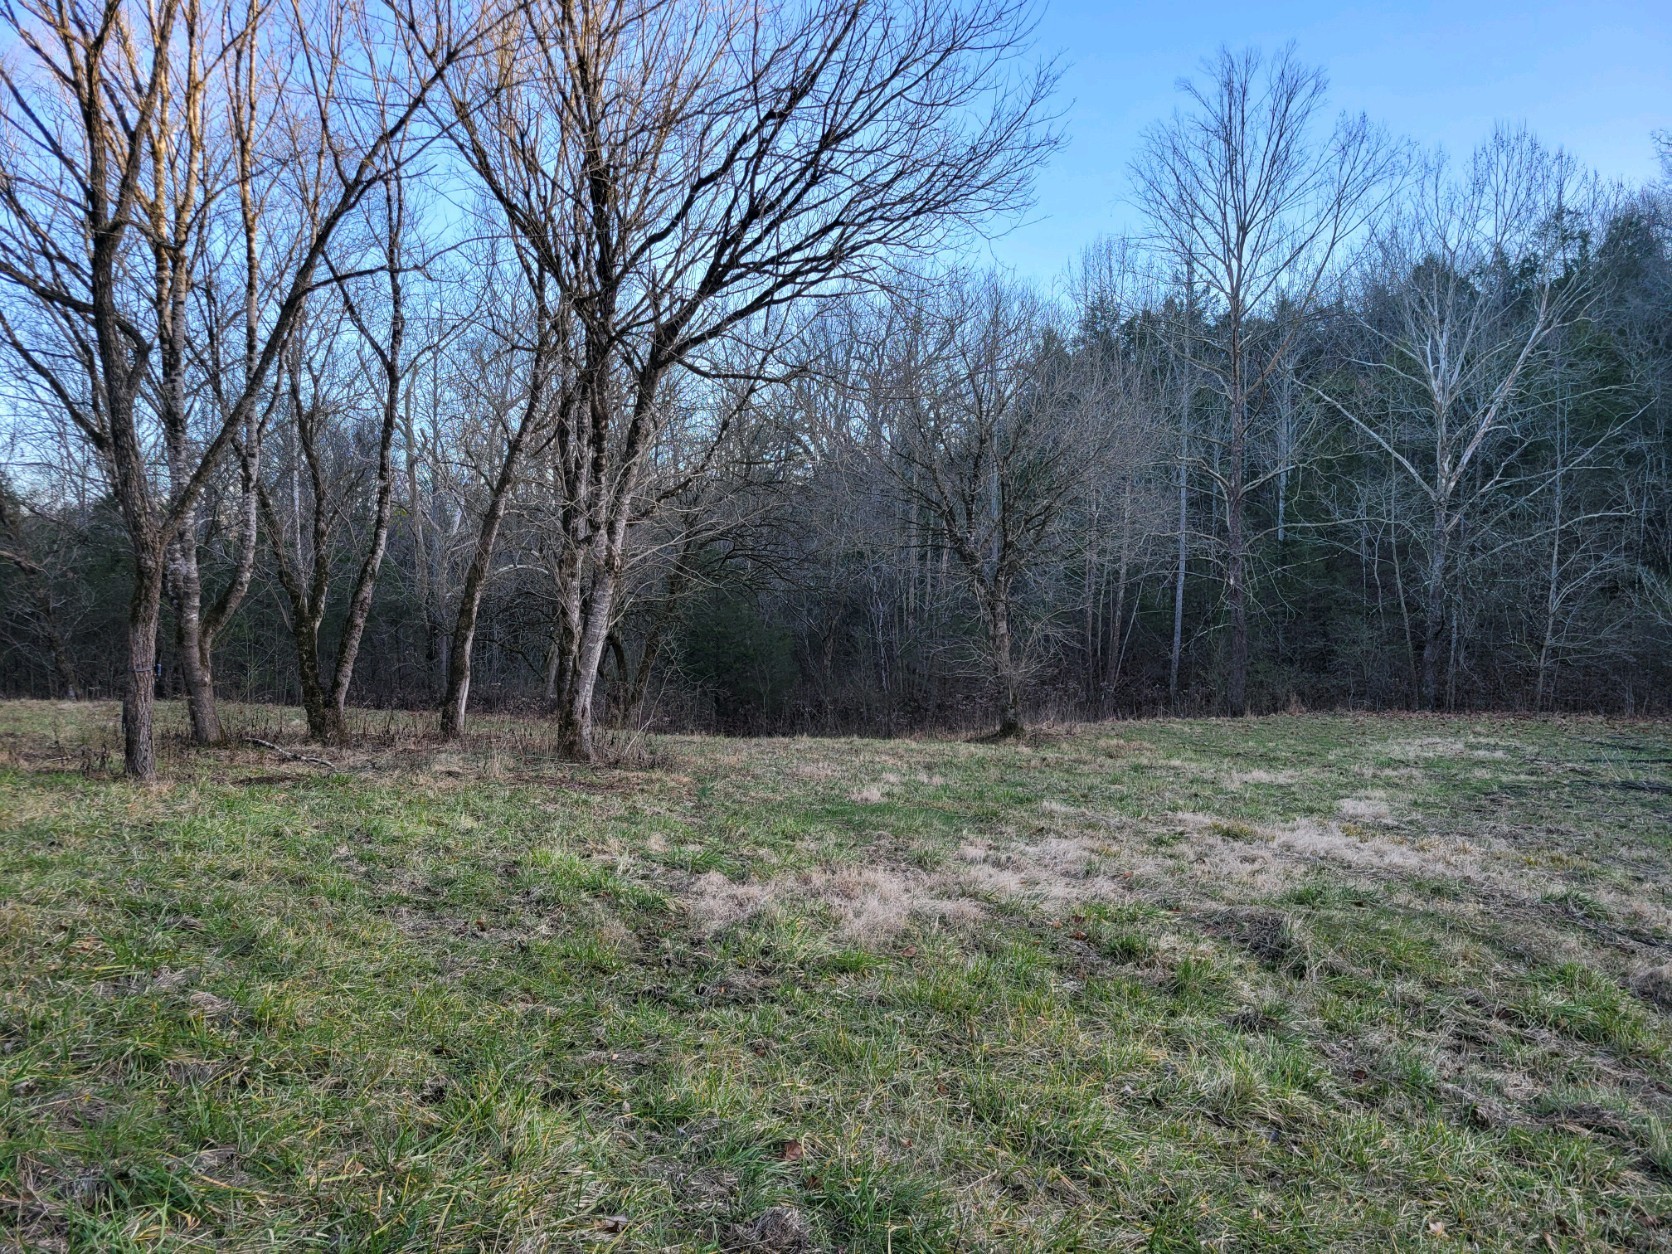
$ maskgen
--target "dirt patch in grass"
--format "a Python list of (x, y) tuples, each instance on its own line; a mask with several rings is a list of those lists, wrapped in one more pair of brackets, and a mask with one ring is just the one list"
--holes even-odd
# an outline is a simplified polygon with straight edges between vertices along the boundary
[(759, 1251), (763, 1254), (798, 1254), (819, 1248), (816, 1235), (800, 1211), (793, 1206), (774, 1206), (749, 1222), (730, 1226), (727, 1232), (727, 1249)]
[(1630, 981), (1630, 987), (1639, 997), (1662, 1010), (1672, 1012), (1672, 962), (1637, 970)]
[(1303, 977), (1309, 973), (1313, 957), (1313, 943), (1301, 926), (1283, 911), (1267, 908), (1244, 908), (1216, 912), (1205, 917), (1204, 927), (1209, 933), (1231, 941), (1241, 946), (1262, 965), (1272, 970)]

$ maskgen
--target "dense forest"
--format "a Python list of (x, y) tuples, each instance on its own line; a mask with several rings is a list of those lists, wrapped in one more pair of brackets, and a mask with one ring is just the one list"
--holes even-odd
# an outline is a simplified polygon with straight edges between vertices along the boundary
[(1672, 703), (1672, 147), (1662, 184), (1625, 188), (1508, 126), (1467, 154), (1431, 154), (1362, 117), (1334, 115), (1323, 74), (1290, 51), (1224, 53), (1198, 71), (1110, 187), (1142, 212), (1143, 229), (1098, 241), (1049, 289), (971, 264), (975, 241), (1012, 223), (1054, 150), (1053, 69), (1030, 48), (1025, 4), (818, 0), (699, 7), (640, 0), (530, 0), (472, 8), (19, 2), (0, 11), (0, 362), (0, 693), (124, 700), (129, 772), (149, 775), (152, 698), (185, 698), (197, 740), (219, 739), (218, 699), (300, 703), (317, 738), (341, 738), (348, 706), (433, 708), (447, 736), (484, 708), (548, 713), (576, 757), (595, 755), (594, 726), (886, 734), (940, 726), (1018, 732), (1030, 719), (1331, 708), (1667, 712)]

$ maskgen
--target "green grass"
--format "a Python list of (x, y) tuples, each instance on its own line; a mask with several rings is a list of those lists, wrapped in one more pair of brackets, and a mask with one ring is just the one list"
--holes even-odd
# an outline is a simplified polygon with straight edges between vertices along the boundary
[[(430, 743), (421, 720), (364, 714), (360, 744), (321, 767), (248, 745), (190, 753), (168, 732), (163, 784), (142, 790), (112, 777), (112, 708), (0, 704), (0, 1237), (29, 1249), (632, 1250), (1604, 1249), (1672, 1247), (1672, 794), (1672, 730), (1662, 723), (1315, 716), (1077, 726), (1009, 745), (933, 741), (659, 739), (635, 768), (584, 770), (552, 761), (540, 724), (486, 719), (462, 749)], [(289, 712), (234, 707), (231, 726), (304, 752)]]

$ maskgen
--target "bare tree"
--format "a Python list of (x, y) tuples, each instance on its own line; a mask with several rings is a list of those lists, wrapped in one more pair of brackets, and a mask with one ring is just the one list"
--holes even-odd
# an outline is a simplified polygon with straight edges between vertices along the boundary
[(1182, 453), (1169, 468), (1163, 443), (1172, 427), (1188, 440), (1187, 399), (1180, 375), (1184, 364), (1170, 350), (1170, 319), (1160, 297), (1161, 285), (1150, 261), (1130, 240), (1112, 238), (1087, 250), (1073, 276), (1073, 296), (1079, 320), (1076, 345), (1079, 378), (1091, 387), (1085, 420), (1098, 428), (1099, 463), (1089, 469), (1081, 507), (1070, 526), (1079, 533), (1074, 540), (1085, 581), (1083, 609), (1088, 660), (1087, 699), (1092, 709), (1102, 709), (1118, 687), (1136, 626), (1142, 581), (1155, 572), (1156, 541), (1169, 530), (1162, 476), (1170, 468), (1177, 476), (1186, 466)]
[[(1223, 51), (1207, 69), (1205, 82), (1180, 84), (1191, 106), (1146, 135), (1142, 155), (1133, 168), (1138, 197), (1158, 243), (1207, 300), (1200, 319), (1190, 322), (1189, 362), (1215, 383), (1227, 406), (1219, 459), (1202, 461), (1225, 503), (1225, 578), (1231, 635), (1226, 701), (1232, 715), (1247, 711), (1249, 541), (1246, 502), (1265, 477), (1250, 471), (1254, 397), (1285, 357), (1291, 337), (1319, 302), (1342, 251), (1388, 201), (1405, 157), (1362, 117), (1342, 117), (1328, 134), (1318, 133), (1327, 84), (1322, 71), (1300, 65), (1287, 47), (1274, 57)], [(1281, 303), (1287, 317), (1273, 318)]]
[[(360, 47), (351, 55), (317, 34), (339, 24), (305, 8), (273, 9), (219, 31), (191, 0), (166, 0), (148, 7), (121, 3), (55, 5), (27, 0), (0, 10), (19, 57), (0, 71), (6, 163), (0, 174), (0, 280), (6, 287), (5, 341), (103, 462), (132, 546), (136, 574), (129, 617), (128, 676), (123, 705), (126, 770), (135, 779), (153, 778), (152, 712), (157, 623), (170, 555), (225, 454), (247, 430), (272, 368), (316, 279), (332, 235), (386, 171), (391, 143), (409, 126), (436, 78), (465, 53), (441, 16), (405, 28), (405, 37), (422, 44), (430, 69), (413, 80), (387, 118), (366, 124), (349, 85), (407, 52), (401, 45)], [(305, 137), (328, 154), (332, 184), (283, 252), (249, 371), (195, 438), (169, 443), (178, 372), (168, 359), (180, 345), (186, 281), (180, 268), (203, 249), (217, 218), (203, 210), (207, 171), (222, 172), (206, 152), (176, 148), (170, 102), (212, 91), (236, 98), (238, 57), (277, 58), (285, 91), (271, 94), (272, 108), (293, 110), (289, 125), (273, 128), (293, 140)], [(158, 475), (151, 435), (160, 427), (173, 454)], [(267, 174), (281, 184), (287, 172), (279, 160)], [(271, 205), (268, 226), (284, 221)]]
[(483, 599), (490, 581), (500, 532), (528, 455), (543, 450), (574, 406), (574, 394), (562, 372), (562, 355), (568, 335), (569, 313), (540, 257), (514, 238), (512, 248), (528, 299), (507, 302), (487, 318), (500, 347), (494, 354), (485, 378), (472, 386), (476, 408), (485, 416), (478, 468), (485, 495), (461, 584), (449, 645), (440, 723), (443, 736), (453, 739), (463, 734), (471, 687), (474, 643)]
[(1438, 705), (1440, 661), (1447, 644), (1447, 600), (1460, 534), (1500, 493), (1531, 490), (1520, 456), (1544, 433), (1531, 416), (1545, 404), (1559, 368), (1560, 332), (1586, 313), (1595, 294), (1584, 270), (1572, 265), (1588, 210), (1588, 191), (1569, 157), (1547, 151), (1525, 132), (1500, 131), (1455, 179), (1440, 161), (1432, 165), (1401, 222), (1381, 239), (1376, 277), (1382, 298), (1366, 298), (1367, 327), (1379, 352), (1360, 364), (1385, 376), (1388, 385), (1359, 400), (1318, 392), (1396, 464), (1425, 501), (1427, 514), (1418, 701), (1428, 710)]
[(1057, 526), (1081, 489), (1096, 481), (1095, 469), (1112, 434), (1094, 377), (1073, 371), (1063, 338), (1038, 296), (990, 277), (979, 281), (961, 277), (925, 287), (912, 299), (898, 300), (871, 328), (877, 366), (866, 384), (877, 438), (865, 442), (878, 452), (905, 509), (925, 511), (936, 527), (930, 542), (946, 546), (960, 569), (983, 622), (987, 668), (997, 686), (1000, 706), (999, 737), (1022, 733), (1024, 686), (1029, 666), (1022, 636), (1021, 599), (1030, 581), (1039, 581), (1053, 545), (1063, 539)]
[[(285, 358), (286, 397), (277, 408), (288, 417), (285, 433), (293, 450), (289, 526), (267, 485), (259, 486), (260, 504), (282, 589), (288, 601), (303, 705), (311, 736), (330, 743), (345, 739), (348, 694), (387, 545), (395, 494), (394, 448), (411, 367), (407, 350), (408, 289), (423, 260), (412, 255), (408, 222), (408, 176), (404, 141), (392, 146), (393, 167), (366, 205), (366, 239), (358, 243), (360, 279), (340, 281), (314, 300), (328, 312), (297, 324)], [(319, 636), (330, 604), (334, 570), (347, 547), (355, 568), (327, 676)], [(362, 536), (351, 548), (342, 541), (365, 490), (368, 471), (373, 505)], [(363, 410), (354, 402), (368, 377), (376, 381), (376, 409), (369, 442), (360, 437)], [(352, 351), (349, 380), (339, 383), (329, 378), (334, 354)], [(325, 262), (334, 275), (339, 272), (339, 261), (328, 256)], [(340, 345), (345, 330), (352, 331), (350, 346)]]
[[(253, 194), (252, 152), (270, 115), (255, 85), (259, 58), (256, 10), (247, 11), (241, 24), (227, 18), (217, 23), (194, 2), (181, 7), (185, 56), (162, 77), (156, 103), (145, 118), (142, 141), (150, 175), (134, 182), (134, 212), (144, 223), (141, 233), (150, 261), (149, 307), (143, 310), (155, 341), (143, 390), (161, 433), (168, 494), (180, 497), (195, 470), (198, 432), (193, 428), (195, 340), (204, 328), (192, 315), (201, 284), (215, 282), (204, 266), (217, 266), (214, 233), (229, 164), (244, 204)], [(190, 727), (196, 743), (213, 744), (223, 737), (213, 687), (213, 641), (238, 607), (248, 587), (256, 547), (252, 478), (260, 446), (249, 438), (242, 442), (241, 508), (234, 508), (238, 529), (235, 566), (220, 595), (205, 610), (199, 554), (200, 500), (183, 502), (178, 525), (165, 545), (166, 590), (175, 610), (177, 652), (184, 677)], [(254, 222), (247, 214), (242, 225), (253, 234)], [(251, 271), (245, 284), (252, 287), (259, 278)]]
[[(542, 1), (528, 5), (520, 39), (479, 75), (455, 86), (454, 119), (464, 153), (517, 238), (540, 300), (548, 284), (574, 322), (563, 338), (567, 376), (554, 430), (570, 500), (573, 554), (562, 600), (571, 623), (560, 719), (570, 753), (591, 757), (595, 684), (627, 563), (630, 525), (657, 505), (644, 472), (668, 412), (664, 389), (683, 372), (716, 373), (726, 340), (771, 326), (802, 298), (873, 278), (890, 259), (1021, 202), (1050, 139), (1041, 129), (1041, 109), (1052, 71), (1010, 72), (1027, 13), (1018, 0), (873, 5), (862, 0), (687, 7), (644, 0)], [(451, 683), (444, 728), (461, 729), (463, 684)], [(468, 637), (456, 638), (452, 666), (468, 669)]]
[(1666, 594), (1672, 574), (1672, 197), (1664, 183), (1597, 195), (1570, 163), (1506, 132), (1463, 171), (1436, 168), (1403, 200), (1405, 154), (1358, 119), (1329, 120), (1320, 77), (1291, 56), (1221, 55), (1146, 143), (1137, 178), (1150, 238), (1093, 249), (1055, 301), (948, 268), (995, 214), (1024, 202), (1050, 127), (1039, 111), (1052, 74), (1024, 54), (1028, 0), (497, 0), (470, 8), (481, 39), (451, 33), (450, 0), (218, 5), (192, 0), (0, 0), (0, 640), (0, 692), (124, 696), (129, 768), (148, 772), (150, 702), (173, 695), (198, 741), (221, 735), (215, 689), (302, 702), (314, 737), (342, 739), (350, 702), (441, 706), (444, 732), (460, 735), (473, 701), (546, 709), (566, 754), (596, 757), (603, 720), (743, 730), (896, 731), (1057, 709), (1092, 717), (1195, 706), (1443, 704), (1659, 710), (1672, 686)]

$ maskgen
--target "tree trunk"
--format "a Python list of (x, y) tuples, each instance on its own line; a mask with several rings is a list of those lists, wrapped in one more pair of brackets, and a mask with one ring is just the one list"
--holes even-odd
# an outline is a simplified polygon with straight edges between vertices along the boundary
[(529, 388), (517, 426), (511, 434), (498, 475), (494, 483), (462, 591), (448, 655), (447, 678), (440, 713), (440, 731), (444, 740), (456, 740), (464, 734), (471, 681), (472, 652), (480, 606), (491, 572), (491, 563), (498, 535), (527, 440), (545, 415), (552, 328), (549, 313), (542, 307), (538, 319), (538, 341)]
[(346, 702), (358, 653), (369, 617), (381, 564), (386, 552), (392, 508), (393, 486), (391, 454), (394, 425), (394, 413), (392, 404), (382, 427), (378, 471), (378, 489), (371, 542), (358, 573), (339, 640), (329, 700), (326, 740), (337, 743), (347, 739)]
[(49, 592), (42, 591), (39, 595), (38, 602), (54, 663), (67, 700), (76, 701), (80, 696), (80, 687), (72, 656), (57, 620), (57, 616)]
[[(1180, 673), (1182, 652), (1182, 632), (1188, 553), (1188, 478), (1191, 422), (1194, 400), (1195, 375), (1186, 358), (1179, 415), (1179, 443), (1177, 473), (1178, 523), (1176, 565), (1173, 594), (1173, 615), (1168, 687), (1170, 711), (1176, 715), (1179, 710)], [(1186, 325), (1188, 333), (1194, 334), (1196, 321), (1195, 256), (1192, 252), (1186, 259)]]
[(585, 600), (581, 582), (582, 550), (579, 513), (573, 501), (563, 511), (563, 548), (554, 571), (558, 600), (547, 667), (546, 707), (562, 723), (571, 704), (577, 671)]
[(1133, 481), (1129, 474), (1124, 483), (1121, 516), (1121, 538), (1116, 577), (1116, 593), (1113, 617), (1113, 635), (1104, 657), (1103, 689), (1105, 704), (1119, 683), (1124, 662), (1126, 602), (1130, 567)]
[(663, 368), (648, 362), (638, 380), (632, 419), (614, 483), (607, 474), (610, 420), (604, 384), (607, 375), (598, 346), (589, 342), (585, 372), (586, 460), (583, 480), (589, 530), (586, 553), (574, 544), (575, 591), (570, 592), (571, 606), (579, 595), (579, 572), (584, 568), (591, 570), (591, 587), (579, 603), (579, 626), (570, 663), (571, 692), (560, 715), (559, 738), (562, 751), (578, 761), (595, 761), (594, 708), (599, 669), (610, 631), (624, 568), (628, 521), (633, 511), (643, 447), (638, 443), (647, 412), (654, 401)]
[(147, 783), (155, 780), (156, 770), (153, 736), (157, 631), (164, 580), (164, 565), (161, 552), (135, 552), (136, 566), (128, 629), (128, 674), (122, 704), (125, 774), (132, 779)]
[(605, 553), (587, 601), (585, 619), (573, 672), (571, 697), (561, 715), (559, 733), (561, 750), (578, 761), (593, 762), (596, 753), (593, 710), (598, 672), (609, 631), (620, 567), (620, 556), (619, 551)]
[(1178, 517), (1177, 551), (1173, 595), (1173, 615), (1168, 684), (1169, 706), (1174, 713), (1178, 712), (1185, 585), (1187, 568), (1188, 486), (1187, 474), (1189, 442), (1188, 429), (1181, 429), (1180, 453), (1177, 471)]
[[(328, 588), (328, 560), (323, 542), (324, 531), (319, 498), (315, 495), (314, 544), (314, 567), (306, 586), (284, 538), (284, 527), (265, 488), (258, 486), (260, 503), (279, 580), (290, 606), (291, 633), (296, 653), (301, 701), (311, 738), (328, 742), (335, 738), (338, 730), (330, 716), (331, 700), (321, 677), (319, 658), (319, 631), (325, 610)], [(299, 535), (302, 529), (298, 520), (296, 530)]]
[(560, 693), (567, 690), (567, 640), (568, 634), (561, 610), (554, 620), (543, 675), (543, 700), (548, 711), (557, 711)]
[(658, 617), (649, 628), (642, 646), (638, 666), (633, 675), (632, 680), (623, 698), (622, 708), (627, 715), (636, 718), (642, 710), (648, 688), (649, 678), (660, 649), (667, 615)]
[(471, 562), (464, 581), (450, 647), (446, 688), (442, 702), (440, 728), (443, 739), (456, 740), (462, 736), (465, 728), (472, 672), (472, 652), (481, 603), (491, 571), (491, 562), (529, 423), (526, 419), (513, 436), (491, 496)]
[(1244, 518), (1248, 400), (1244, 371), (1240, 306), (1233, 300), (1230, 352), (1231, 362), (1229, 464), (1226, 477), (1227, 541), (1227, 588), (1231, 625), (1231, 638), (1227, 695), (1228, 712), (1233, 717), (1242, 718), (1247, 712), (1247, 677), (1249, 648), (1247, 620)]
[(1425, 600), (1424, 640), (1421, 659), (1421, 707), (1431, 712), (1438, 706), (1438, 672), (1441, 641), (1444, 633), (1444, 584), (1447, 571), (1449, 529), (1444, 506), (1436, 505)]
[(317, 625), (298, 621), (293, 631), (298, 654), (298, 670), (302, 704), (308, 726), (310, 738), (329, 743), (333, 738), (334, 727), (331, 715), (333, 708), (321, 680), (317, 646)]
[(992, 653), (1000, 689), (1001, 707), (997, 739), (1019, 737), (1025, 731), (1021, 706), (1020, 678), (1017, 673), (1013, 651), (1013, 640), (1009, 618), (1009, 589), (993, 589), (990, 616)]
[[(1389, 536), (1389, 546), (1400, 613), (1402, 636), (1405, 648), (1406, 675), (1410, 699), (1415, 700), (1420, 692), (1419, 667), (1411, 619), (1410, 598), (1404, 573), (1404, 565), (1400, 558), (1400, 535), (1396, 531)], [(1394, 517), (1391, 483), (1388, 502), (1389, 517)]]
[(1247, 712), (1246, 692), (1249, 649), (1246, 605), (1243, 476), (1243, 434), (1241, 417), (1233, 417), (1227, 497), (1227, 576), (1231, 634), (1227, 702), (1229, 715), (1242, 718)]
[(384, 390), (376, 472), (377, 480), (372, 537), (357, 574), (339, 639), (325, 725), (329, 742), (347, 740), (346, 701), (387, 546), (395, 486), (392, 459), (393, 437), (401, 416), (403, 366), (402, 357), (406, 327), (401, 249), (405, 209), (404, 186), (399, 175), (386, 187), (389, 217), (386, 260), (390, 317), (387, 345), (379, 344), (352, 301), (346, 301), (349, 313), (378, 358), (383, 372)]
[(1247, 711), (1247, 674), (1249, 650), (1246, 606), (1244, 556), (1242, 550), (1241, 515), (1240, 506), (1230, 514), (1228, 565), (1228, 597), (1231, 620), (1231, 642), (1227, 691), (1228, 712), (1233, 717), (1243, 717)]
[(190, 510), (169, 548), (169, 593), (175, 609), (177, 651), (185, 682), (186, 700), (193, 743), (201, 746), (220, 743), (224, 735), (217, 711), (213, 687), (211, 641), (203, 630), (201, 578), (196, 549), (196, 510)]
[[(481, 597), (486, 583), (487, 569), (483, 556), (484, 548), (491, 554), (492, 541), (488, 537), (490, 526), (486, 523), (465, 580), (449, 648), (449, 662), (440, 714), (440, 731), (444, 740), (455, 740), (463, 736), (471, 679), (471, 656)], [(497, 520), (491, 530), (497, 530)]]
[(1557, 621), (1561, 604), (1562, 538), (1563, 534), (1566, 445), (1566, 423), (1558, 421), (1557, 462), (1553, 479), (1553, 503), (1554, 515), (1545, 602), (1544, 625), (1538, 662), (1534, 710), (1543, 710), (1548, 693), (1554, 706), (1554, 661), (1557, 642)]
[(317, 717), (310, 716), (310, 734), (322, 743), (329, 744), (342, 744), (349, 740), (345, 708), (333, 700), (328, 699), (322, 702)]

